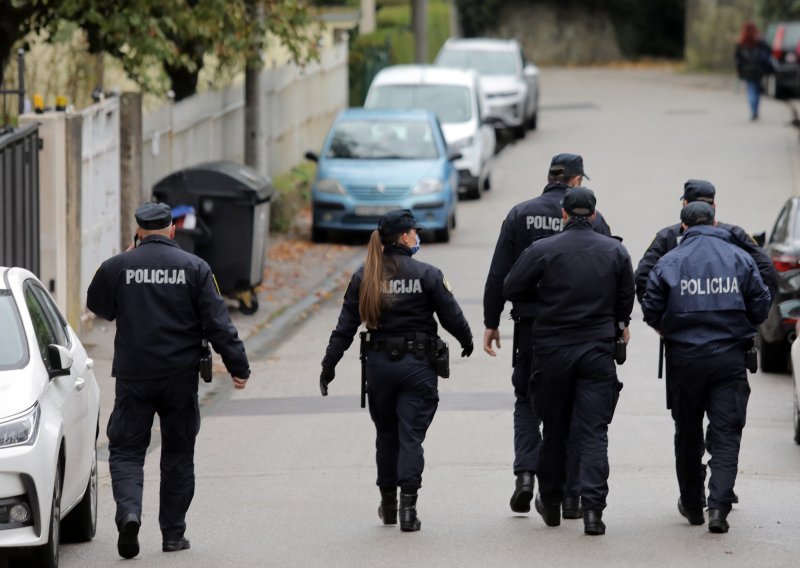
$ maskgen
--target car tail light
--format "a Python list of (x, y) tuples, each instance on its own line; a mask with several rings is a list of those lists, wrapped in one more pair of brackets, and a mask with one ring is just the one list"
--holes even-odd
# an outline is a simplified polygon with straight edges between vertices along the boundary
[(783, 41), (785, 30), (783, 26), (779, 26), (776, 31), (776, 33), (773, 42), (772, 48), (773, 58), (780, 60), (783, 54), (783, 48), (782, 50)]
[(778, 255), (773, 258), (772, 261), (775, 268), (778, 272), (785, 272), (790, 270), (796, 268), (800, 267), (800, 259), (794, 256), (786, 255)]

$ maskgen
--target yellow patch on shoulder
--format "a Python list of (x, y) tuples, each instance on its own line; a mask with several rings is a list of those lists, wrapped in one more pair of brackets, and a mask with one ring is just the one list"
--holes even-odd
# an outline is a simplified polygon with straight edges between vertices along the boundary
[(443, 284), (445, 288), (449, 293), (453, 294), (453, 288), (452, 286), (447, 279), (443, 277)]
[(215, 287), (218, 294), (218, 295), (222, 295), (221, 294), (216, 278), (214, 274), (212, 272), (212, 277), (214, 284)]

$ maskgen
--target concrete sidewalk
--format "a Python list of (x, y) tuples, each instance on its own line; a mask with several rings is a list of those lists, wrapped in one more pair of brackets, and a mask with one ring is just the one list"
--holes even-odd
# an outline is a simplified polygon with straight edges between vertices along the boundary
[[(306, 238), (272, 237), (266, 253), (265, 277), (258, 289), (259, 308), (254, 315), (244, 315), (236, 309), (237, 302), (230, 302), (231, 318), (245, 344), (250, 360), (271, 348), (312, 312), (320, 302), (328, 298), (348, 281), (350, 276), (363, 260), (363, 249), (359, 246), (318, 244), (313, 246)], [(114, 404), (114, 378), (110, 376), (114, 349), (115, 324), (95, 317), (91, 330), (82, 334), (81, 339), (89, 355), (95, 362), (95, 374), (101, 391), (100, 432), (98, 443), (101, 459), (107, 459), (106, 425)], [(219, 356), (214, 352), (214, 380), (210, 383), (199, 382), (201, 405), (225, 389), (230, 389), (232, 384)], [(251, 376), (252, 381), (269, 380), (269, 377)], [(157, 419), (153, 431), (155, 443), (158, 439)]]

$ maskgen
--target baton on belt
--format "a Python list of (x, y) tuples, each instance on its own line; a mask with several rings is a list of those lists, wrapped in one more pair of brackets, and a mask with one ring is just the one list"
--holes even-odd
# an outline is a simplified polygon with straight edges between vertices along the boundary
[(366, 346), (367, 346), (369, 337), (368, 332), (360, 332), (359, 336), (360, 338), (360, 351), (361, 373), (361, 382), (360, 405), (361, 408), (366, 408), (367, 379), (366, 372)]

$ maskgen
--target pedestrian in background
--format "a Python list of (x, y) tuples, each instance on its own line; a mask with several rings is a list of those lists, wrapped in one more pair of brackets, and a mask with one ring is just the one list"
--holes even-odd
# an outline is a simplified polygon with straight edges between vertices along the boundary
[[(503, 283), (511, 268), (524, 250), (537, 240), (563, 232), (563, 224), (561, 202), (568, 188), (579, 186), (584, 178), (589, 179), (585, 172), (582, 156), (563, 152), (553, 157), (548, 170), (547, 184), (541, 195), (518, 204), (509, 212), (501, 227), (486, 282), (483, 299), (485, 330), (483, 344), (484, 351), (492, 357), (496, 356), (493, 343), (500, 349), (499, 323), (504, 306)], [(514, 327), (512, 359), (512, 383), (516, 399), (514, 407), (514, 458), (513, 470), (516, 477), (515, 489), (510, 500), (511, 511), (522, 513), (529, 512), (534, 488), (534, 476), (538, 468), (538, 457), (541, 438), (540, 429), (541, 421), (532, 406), (529, 394), (529, 384), (532, 371), (532, 340), (531, 329), (534, 319), (533, 304), (515, 300), (511, 311)], [(566, 483), (566, 492), (563, 503), (563, 518), (581, 518), (579, 494), (579, 463), (577, 451), (571, 451)], [(592, 223), (593, 229), (601, 234), (610, 235), (610, 229), (601, 215), (597, 212)], [(575, 448), (577, 440), (573, 437), (571, 446)]]
[(376, 428), (377, 483), (381, 496), (379, 515), (385, 525), (396, 525), (398, 512), (397, 488), (400, 488), (400, 527), (403, 532), (416, 531), (422, 526), (415, 509), (424, 465), (422, 445), (438, 405), (437, 369), (434, 365), (441, 351), (434, 312), (444, 328), (458, 339), (462, 348), (461, 357), (468, 357), (473, 351), (472, 333), (460, 307), (454, 298), (450, 285), (437, 268), (411, 258), (420, 250), (416, 221), (411, 211), (397, 209), (384, 214), (370, 238), (365, 264), (355, 272), (347, 288), (337, 326), (331, 335), (322, 366), (320, 381), (321, 395), (327, 396), (329, 383), (334, 379), (336, 366), (351, 343), (362, 321), (366, 327), (361, 346), (368, 387), (369, 412)]
[(746, 353), (758, 325), (766, 319), (771, 303), (771, 293), (764, 283), (752, 258), (732, 242), (730, 232), (713, 226), (715, 210), (705, 202), (692, 202), (682, 209), (681, 219), (686, 230), (679, 246), (665, 255), (651, 271), (642, 305), (645, 321), (663, 336), (666, 342), (668, 393), (675, 430), (676, 470), (680, 492), (678, 511), (693, 525), (704, 525), (703, 502), (705, 498), (703, 456), (703, 417), (708, 415), (711, 459), (708, 505), (710, 533), (726, 533), (729, 527), (727, 519), (733, 503), (740, 445), (750, 391), (747, 379)]
[(615, 344), (618, 337), (628, 342), (628, 326), (635, 296), (630, 256), (618, 240), (593, 231), (596, 199), (590, 188), (578, 187), (567, 190), (563, 199), (564, 232), (535, 242), (520, 256), (505, 279), (504, 294), (509, 301), (532, 302), (535, 315), (532, 326), (533, 355), (531, 389), (534, 407), (544, 426), (538, 466), (539, 492), (535, 499), (535, 507), (548, 526), (559, 526), (566, 474), (567, 446), (571, 436), (577, 436), (580, 450), (580, 490), (585, 534), (602, 536), (606, 528), (602, 520), (608, 489), (608, 426), (612, 419), (621, 386), (616, 374)]
[(757, 27), (751, 20), (742, 25), (741, 33), (735, 48), (735, 63), (738, 77), (746, 83), (746, 90), (751, 112), (751, 120), (756, 121), (759, 116), (759, 105), (764, 75), (772, 71), (770, 48), (761, 37)]
[(220, 355), (237, 389), (243, 389), (250, 374), (247, 356), (207, 263), (196, 256), (181, 250), (173, 240), (175, 231), (169, 205), (146, 202), (135, 211), (138, 226), (134, 243), (127, 251), (113, 257), (101, 265), (88, 288), (87, 307), (98, 316), (117, 323), (112, 374), (116, 379), (114, 407), (107, 427), (110, 472), (116, 508), (115, 520), (119, 531), (118, 552), (123, 558), (132, 558), (139, 554), (138, 534), (142, 517), (143, 468), (155, 413), (159, 415), (161, 436), (161, 478), (159, 518), (164, 553), (189, 549), (191, 544), (185, 536), (185, 517), (193, 497), (195, 483), (193, 458), (195, 442), (200, 426), (198, 399), (198, 370), (203, 349), (201, 342), (206, 338)]

